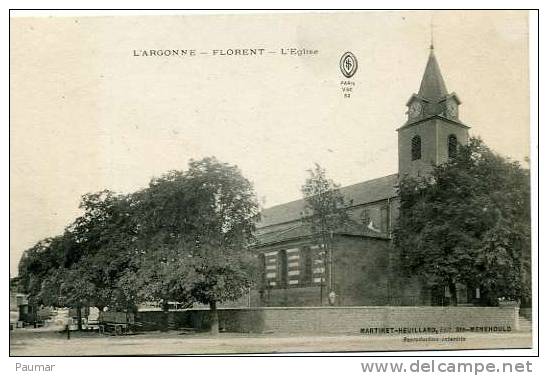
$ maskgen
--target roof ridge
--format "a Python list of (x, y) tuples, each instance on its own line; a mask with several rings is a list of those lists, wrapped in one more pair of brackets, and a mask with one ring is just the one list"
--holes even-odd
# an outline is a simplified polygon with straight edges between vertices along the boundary
[[(342, 186), (338, 188), (340, 190), (358, 185), (359, 185), (372, 182), (391, 177), (397, 176), (398, 174), (399, 173), (394, 173), (392, 174), (387, 175), (380, 177), (371, 179), (360, 182), (354, 183), (348, 185)], [(294, 200), (288, 201), (284, 203), (278, 204), (262, 209), (261, 211), (267, 210), (281, 206), (283, 206), (305, 200), (304, 198), (300, 198)]]
[[(358, 207), (365, 204), (372, 203), (391, 198), (396, 196), (395, 186), (397, 182), (398, 173), (382, 176), (377, 178), (356, 183), (339, 188), (341, 193), (345, 198), (345, 200), (352, 203), (351, 207)], [(262, 210), (260, 218), (257, 223), (257, 229), (263, 229), (284, 224), (290, 225), (290, 223), (300, 219), (303, 215), (306, 207), (306, 200), (303, 198), (273, 206)]]

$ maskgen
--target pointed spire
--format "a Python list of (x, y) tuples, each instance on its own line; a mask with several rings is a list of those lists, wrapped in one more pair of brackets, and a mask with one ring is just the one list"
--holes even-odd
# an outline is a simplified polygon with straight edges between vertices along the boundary
[(418, 95), (429, 100), (437, 100), (445, 97), (448, 93), (437, 61), (434, 52), (433, 40), (430, 49), (430, 53), (424, 74), (421, 83)]

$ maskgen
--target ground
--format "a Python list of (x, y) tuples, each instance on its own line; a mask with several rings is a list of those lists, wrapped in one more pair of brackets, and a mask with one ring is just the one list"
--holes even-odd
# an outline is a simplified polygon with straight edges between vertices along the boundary
[(105, 336), (95, 333), (71, 333), (71, 340), (67, 339), (66, 333), (60, 333), (53, 329), (15, 329), (10, 332), (10, 356), (31, 356), (40, 355), (63, 356), (102, 355), (148, 355), (169, 354), (173, 355), (196, 354), (260, 353), (313, 352), (383, 351), (412, 350), (443, 350), (501, 348), (531, 348), (532, 344), (531, 332), (521, 332), (494, 334), (467, 333), (462, 335), (455, 334), (433, 335), (417, 335), (404, 337), (395, 335), (377, 336), (356, 334), (346, 335), (239, 334), (233, 333), (223, 333), (214, 337), (204, 333), (182, 334), (178, 331), (160, 332), (149, 332), (140, 334), (121, 336)]

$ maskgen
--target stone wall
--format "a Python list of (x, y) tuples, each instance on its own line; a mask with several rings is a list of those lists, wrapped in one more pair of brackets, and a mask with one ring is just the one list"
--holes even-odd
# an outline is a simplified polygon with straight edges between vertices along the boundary
[(528, 320), (532, 321), (532, 309), (530, 308), (520, 308), (520, 313), (519, 311), (520, 316), (527, 318)]
[(334, 252), (334, 264), (333, 277), (336, 296), (336, 305), (345, 306), (377, 306), (390, 304), (389, 282), (398, 278), (397, 274), (393, 275), (389, 265), (389, 258), (391, 250), (389, 240), (369, 238), (340, 237), (336, 244)]
[[(405, 307), (382, 306), (378, 307), (279, 307), (235, 309), (219, 309), (220, 330), (230, 332), (279, 333), (356, 334), (372, 328), (450, 328), (454, 331), (458, 327), (468, 328), (475, 327), (497, 327), (496, 331), (518, 330), (518, 309), (514, 307)], [(139, 312), (137, 319), (149, 323), (147, 328), (151, 328), (150, 323), (162, 319), (161, 315), (167, 315), (172, 328), (185, 327), (200, 330), (207, 330), (209, 326), (209, 310), (201, 309), (191, 309), (183, 311), (174, 311), (166, 314), (161, 312)]]
[[(420, 285), (417, 280), (404, 277), (397, 263), (391, 263), (391, 259), (397, 258), (393, 252), (389, 239), (353, 236), (338, 236), (333, 253), (334, 265), (333, 271), (334, 289), (337, 296), (335, 306), (369, 306), (392, 305), (423, 305), (430, 303), (429, 296), (424, 296)], [(268, 288), (262, 291), (253, 290), (250, 301), (251, 306), (274, 307), (299, 307), (328, 305), (329, 281), (321, 290), (319, 284), (304, 286), (297, 285), (284, 288)], [(309, 240), (298, 240), (267, 248), (262, 251), (275, 251), (279, 249), (298, 248), (310, 245)], [(248, 306), (248, 301), (242, 302), (241, 306)]]

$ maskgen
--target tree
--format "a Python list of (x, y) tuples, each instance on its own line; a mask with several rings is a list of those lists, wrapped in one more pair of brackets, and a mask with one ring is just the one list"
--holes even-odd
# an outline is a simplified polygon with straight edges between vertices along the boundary
[(218, 333), (218, 320), (217, 303), (240, 298), (251, 285), (254, 277), (255, 261), (247, 247), (253, 241), (254, 222), (259, 209), (251, 183), (243, 177), (237, 167), (222, 163), (213, 158), (206, 158), (199, 161), (191, 161), (187, 172), (174, 171), (151, 181), (149, 187), (137, 193), (135, 201), (139, 226), (139, 246), (142, 252), (136, 272), (126, 277), (142, 287), (138, 293), (142, 298), (149, 297), (166, 302), (170, 299), (178, 301), (194, 301), (209, 305), (211, 310), (211, 333)]
[(258, 206), (251, 183), (243, 177), (237, 167), (222, 163), (211, 157), (198, 161), (191, 161), (187, 172), (173, 171), (151, 181), (147, 188), (128, 195), (119, 195), (107, 190), (84, 195), (80, 207), (84, 211), (65, 231), (63, 235), (40, 242), (26, 252), (20, 264), (21, 286), (38, 302), (54, 306), (65, 305), (80, 309), (86, 305), (94, 305), (101, 309), (106, 306), (127, 311), (134, 309), (139, 302), (160, 301), (166, 311), (169, 300), (189, 303), (198, 302), (210, 305), (212, 316), (212, 332), (218, 332), (217, 302), (238, 299), (248, 290), (254, 278), (255, 262), (247, 247), (252, 241)]
[(19, 291), (28, 295), (29, 311), (36, 312), (38, 306), (42, 304), (48, 304), (50, 301), (50, 297), (43, 294), (43, 287), (45, 283), (49, 283), (56, 271), (63, 266), (64, 260), (64, 256), (67, 246), (67, 236), (65, 234), (51, 238), (47, 238), (38, 242), (33, 246), (23, 252), (23, 255), (19, 263)]
[[(332, 265), (334, 241), (333, 233), (347, 223), (349, 219), (347, 210), (350, 203), (345, 202), (345, 200), (339, 189), (339, 185), (335, 183), (327, 177), (326, 170), (316, 163), (313, 169), (308, 170), (309, 175), (301, 189), (306, 202), (306, 213), (304, 213), (303, 220), (309, 225), (313, 237), (322, 245), (324, 253), (324, 270), (328, 270), (328, 284), (331, 290), (333, 289), (332, 272)], [(323, 287), (324, 283), (322, 279), (320, 286), (320, 304), (323, 304)]]
[[(80, 204), (83, 214), (75, 220), (70, 229), (74, 239), (74, 246), (70, 257), (71, 263), (65, 266), (70, 270), (74, 269), (83, 281), (87, 281), (91, 287), (87, 290), (91, 295), (85, 299), (81, 297), (87, 304), (95, 306), (101, 310), (107, 306), (115, 309), (128, 310), (135, 310), (135, 306), (128, 298), (124, 296), (119, 288), (119, 280), (126, 271), (138, 253), (135, 246), (137, 239), (137, 225), (135, 221), (134, 201), (132, 195), (121, 195), (108, 190), (84, 195)], [(73, 296), (80, 296), (82, 291), (75, 291)]]
[(80, 205), (84, 212), (59, 236), (41, 241), (25, 252), (19, 266), (23, 280), (22, 287), (34, 304), (43, 304), (51, 306), (76, 308), (78, 313), (78, 324), (81, 328), (81, 309), (86, 306), (94, 305), (101, 309), (106, 306), (117, 308), (128, 309), (129, 300), (121, 296), (118, 281), (121, 275), (127, 268), (134, 255), (131, 245), (135, 240), (135, 227), (132, 221), (130, 196), (117, 195), (107, 190), (84, 195)]
[(399, 220), (394, 232), (394, 245), (401, 255), (402, 265), (409, 274), (418, 275), (428, 286), (440, 288), (448, 286), (454, 298), (457, 283), (480, 288), (482, 304), (493, 305), (500, 299), (518, 299), (530, 296), (530, 197), (529, 172), (518, 164), (495, 154), (479, 139), (472, 138), (468, 145), (461, 145), (456, 156), (444, 164), (434, 167), (431, 176), (415, 179), (403, 179), (398, 186), (401, 202)]

